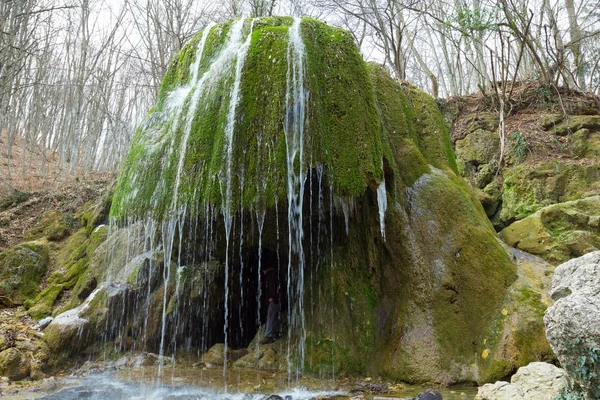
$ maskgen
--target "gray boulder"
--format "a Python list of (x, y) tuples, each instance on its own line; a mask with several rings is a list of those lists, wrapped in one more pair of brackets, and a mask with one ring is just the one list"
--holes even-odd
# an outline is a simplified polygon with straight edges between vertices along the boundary
[(600, 251), (596, 251), (562, 264), (556, 268), (550, 294), (555, 303), (546, 310), (544, 317), (547, 338), (561, 364), (569, 373), (574, 380), (576, 385), (592, 396), (600, 395), (600, 381), (598, 377), (600, 373)]
[(493, 384), (486, 384), (480, 388), (474, 400), (521, 400), (525, 399), (548, 400), (553, 400), (568, 383), (567, 375), (565, 371), (551, 364), (540, 362), (533, 362), (526, 366), (519, 368), (516, 374), (512, 376), (511, 382), (500, 381)]

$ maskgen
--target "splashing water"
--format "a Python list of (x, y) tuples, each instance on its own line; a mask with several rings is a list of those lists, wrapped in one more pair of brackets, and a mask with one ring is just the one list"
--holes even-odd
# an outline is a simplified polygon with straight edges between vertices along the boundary
[(385, 184), (385, 180), (382, 180), (377, 190), (377, 196), (379, 215), (380, 225), (380, 229), (382, 237), (385, 241), (386, 236), (385, 235), (385, 213), (387, 209), (387, 197)]
[[(284, 124), (286, 141), (287, 171), (288, 225), (288, 279), (287, 292), (289, 301), (288, 310), (288, 337), (291, 338), (293, 329), (298, 335), (297, 342), (298, 344), (299, 368), (301, 372), (304, 364), (306, 332), (303, 301), (304, 293), (304, 269), (305, 259), (302, 242), (304, 236), (302, 220), (304, 187), (306, 174), (304, 169), (303, 150), (305, 114), (307, 95), (304, 88), (304, 61), (305, 51), (300, 32), (300, 18), (295, 17), (292, 25), (289, 29), (287, 78), (286, 87), (286, 111)], [(288, 344), (288, 372), (292, 372), (290, 352), (292, 344)]]

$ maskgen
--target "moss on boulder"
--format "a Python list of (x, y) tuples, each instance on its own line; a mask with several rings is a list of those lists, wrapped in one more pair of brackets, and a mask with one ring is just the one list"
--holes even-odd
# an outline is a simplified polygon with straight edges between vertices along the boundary
[(69, 229), (65, 215), (56, 210), (50, 210), (42, 215), (41, 219), (37, 222), (35, 226), (25, 234), (25, 240), (33, 240), (42, 238), (46, 238), (51, 241), (59, 241), (65, 238), (69, 233)]
[[(306, 115), (301, 160), (297, 155), (288, 163), (285, 121), (292, 117), (286, 98), (291, 75), (287, 58), (293, 56), (288, 43), (291, 18), (267, 18), (244, 22), (241, 35), (250, 41), (241, 77), (239, 102), (236, 108), (231, 165), (226, 165), (225, 136), (233, 82), (232, 67), (227, 65), (208, 91), (200, 93), (201, 108), (188, 120), (173, 111), (173, 96), (190, 81), (189, 67), (200, 55), (199, 73), (208, 73), (215, 58), (225, 47), (235, 22), (220, 24), (200, 33), (173, 58), (159, 94), (159, 100), (137, 132), (116, 189), (110, 216), (126, 227), (116, 231), (94, 252), (86, 279), (109, 276), (122, 287), (122, 297), (144, 283), (148, 310), (167, 310), (166, 323), (171, 324), (177, 309), (176, 269), (184, 269), (184, 289), (201, 271), (174, 264), (176, 249), (185, 256), (185, 231), (169, 253), (172, 259), (159, 260), (158, 251), (148, 251), (142, 234), (147, 227), (162, 227), (165, 236), (173, 213), (202, 221), (202, 209), (222, 210), (225, 203), (237, 217), (263, 210), (275, 217), (288, 193), (288, 168), (300, 169), (305, 176), (324, 174), (321, 185), (330, 191), (318, 205), (332, 210), (340, 203), (343, 211), (331, 211), (330, 244), (325, 245), (320, 268), (305, 268), (311, 274), (304, 287), (306, 322), (305, 370), (316, 373), (331, 371), (361, 374), (380, 374), (394, 379), (445, 384), (477, 380), (482, 369), (478, 356), (486, 349), (485, 338), (497, 326), (508, 288), (516, 278), (515, 267), (499, 241), (476, 195), (457, 175), (458, 169), (445, 123), (433, 98), (411, 85), (394, 81), (381, 66), (365, 64), (349, 33), (311, 19), (302, 19), (300, 30), (305, 49), (304, 80)], [(161, 312), (149, 312), (146, 327), (153, 340), (163, 323)], [(267, 224), (262, 238), (279, 250), (279, 232)], [(312, 210), (306, 204), (302, 220), (314, 230)], [(382, 194), (381, 187), (389, 206), (383, 216), (377, 208)], [(211, 255), (226, 258), (221, 239)], [(214, 232), (224, 235), (221, 219), (215, 218)], [(289, 343), (298, 352), (298, 332), (294, 332)], [(195, 54), (202, 37), (206, 39), (203, 55)], [(489, 163), (491, 152), (486, 145), (481, 153)], [(474, 126), (491, 125), (483, 118), (473, 122)], [(480, 185), (491, 185), (489, 170)], [(108, 265), (100, 256), (109, 253), (113, 257)], [(222, 304), (216, 303), (211, 310), (222, 312)], [(309, 303), (315, 297), (327, 301)], [(183, 126), (189, 122), (191, 129), (184, 132)], [(181, 110), (191, 106), (188, 99)], [(482, 132), (474, 129), (474, 139)], [(380, 234), (384, 224), (386, 237)], [(170, 279), (161, 281), (156, 275)]]
[(504, 169), (504, 181), (502, 199), (502, 209), (500, 215), (501, 221), (507, 223), (522, 219), (548, 205), (569, 201), (600, 194), (600, 163), (579, 163), (575, 161), (563, 161), (555, 160), (538, 163), (526, 163)]
[(508, 249), (512, 254), (517, 267), (518, 278), (510, 287), (505, 298), (502, 308), (495, 318), (496, 324), (492, 325), (483, 342), (485, 348), (480, 354), (479, 362), (480, 368), (479, 383), (492, 382), (504, 379), (515, 372), (519, 368), (535, 361), (555, 362), (556, 358), (546, 338), (543, 317), (544, 312), (551, 303), (548, 293), (551, 287), (551, 282), (554, 266), (537, 257), (516, 249)]
[(31, 368), (30, 361), (21, 351), (14, 347), (12, 347), (1, 352), (0, 353), (0, 375), (5, 376), (12, 380), (19, 380), (27, 378), (29, 376)]
[(587, 253), (600, 249), (600, 236), (598, 232), (600, 225), (600, 196), (593, 196), (584, 199), (555, 204), (544, 208), (529, 216), (508, 226), (500, 234), (501, 238), (509, 245), (539, 256), (551, 263), (558, 264)]
[(11, 248), (0, 253), (0, 301), (8, 306), (24, 304), (25, 301), (33, 299), (39, 291), (39, 282), (46, 273), (49, 261), (48, 246), (40, 242), (27, 242)]
[(464, 139), (455, 141), (456, 157), (468, 163), (487, 164), (495, 160), (499, 155), (500, 143), (500, 139), (498, 135), (492, 132), (481, 129), (479, 129), (467, 135)]

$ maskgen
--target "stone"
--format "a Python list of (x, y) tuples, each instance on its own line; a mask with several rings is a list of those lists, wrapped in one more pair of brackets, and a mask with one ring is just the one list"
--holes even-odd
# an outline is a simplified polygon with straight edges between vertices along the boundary
[[(65, 356), (85, 349), (94, 338), (93, 325), (90, 323), (91, 317), (98, 318), (96, 307), (105, 300), (106, 295), (105, 285), (100, 285), (80, 306), (57, 315), (45, 330), (45, 334), (43, 339), (52, 353)], [(53, 358), (53, 362), (61, 361), (57, 358)]]
[(20, 351), (16, 348), (13, 347), (0, 352), (0, 375), (7, 376), (10, 380), (17, 381), (29, 377), (30, 371), (30, 360)]
[(43, 330), (52, 322), (54, 318), (50, 317), (46, 317), (46, 318), (41, 319), (36, 326), (38, 330)]
[(4, 303), (8, 306), (21, 305), (35, 297), (39, 291), (39, 282), (46, 273), (49, 262), (49, 249), (45, 244), (38, 242), (28, 242), (13, 247), (0, 253), (0, 304)]
[(545, 160), (522, 163), (508, 168), (504, 168), (502, 172), (504, 180), (502, 191), (502, 209), (498, 218), (506, 226), (515, 221), (520, 220), (547, 206), (563, 202), (578, 200), (600, 194), (600, 165), (595, 158), (584, 164), (576, 160)]
[(211, 347), (208, 351), (202, 355), (202, 361), (208, 366), (223, 366), (225, 357), (224, 347), (224, 343), (217, 343)]
[(464, 139), (456, 141), (455, 148), (457, 158), (466, 162), (478, 164), (486, 164), (490, 163), (499, 156), (499, 148), (500, 140), (498, 135), (489, 131), (479, 129), (467, 135)]
[(567, 375), (565, 371), (551, 364), (540, 362), (534, 362), (526, 366), (519, 368), (516, 374), (511, 378), (511, 382), (500, 381), (493, 384), (486, 384), (478, 389), (475, 400), (517, 400), (521, 399), (526, 400), (532, 399), (541, 400), (552, 400), (559, 395), (562, 389), (568, 385)]
[(583, 158), (586, 154), (588, 146), (587, 145), (587, 141), (590, 131), (584, 128), (573, 133), (572, 137), (572, 141), (571, 148), (574, 156), (578, 158)]
[(581, 129), (600, 130), (600, 115), (572, 115), (565, 119), (561, 122), (554, 125), (548, 125), (547, 128), (552, 134), (560, 136), (565, 136)]
[(498, 314), (500, 321), (498, 326), (484, 341), (493, 345), (486, 348), (487, 352), (481, 354), (479, 374), (479, 383), (493, 382), (504, 379), (514, 373), (517, 369), (535, 361), (555, 362), (556, 358), (546, 338), (543, 317), (544, 312), (551, 303), (549, 294), (554, 266), (540, 258), (519, 250), (506, 247), (512, 255), (517, 268), (518, 279), (508, 288), (506, 300)]
[(600, 396), (600, 382), (598, 376), (600, 372), (600, 365), (597, 361), (600, 357), (599, 351), (600, 341), (600, 250), (572, 260), (560, 265), (556, 268), (550, 293), (555, 303), (547, 309), (544, 318), (547, 337), (562, 366), (568, 371), (579, 387), (592, 396)]
[(584, 199), (560, 203), (545, 207), (533, 214), (504, 228), (500, 233), (500, 238), (508, 245), (538, 256), (553, 264), (558, 264), (593, 251), (600, 250), (600, 234), (598, 230), (598, 215), (600, 215), (600, 196), (592, 196)]
[(419, 393), (414, 399), (415, 400), (442, 400), (442, 396), (440, 392), (430, 389), (428, 389), (423, 392)]

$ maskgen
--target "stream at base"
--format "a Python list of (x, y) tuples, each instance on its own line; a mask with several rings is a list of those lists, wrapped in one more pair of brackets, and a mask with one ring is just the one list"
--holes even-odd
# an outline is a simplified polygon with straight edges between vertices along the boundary
[[(127, 399), (172, 400), (268, 400), (274, 399), (295, 400), (346, 400), (364, 394), (358, 399), (411, 399), (428, 387), (386, 384), (390, 387), (389, 393), (383, 394), (365, 393), (356, 392), (356, 387), (362, 384), (374, 382), (369, 378), (342, 378), (335, 380), (304, 376), (297, 380), (297, 384), (292, 387), (288, 386), (288, 374), (280, 371), (263, 371), (248, 369), (229, 369), (224, 381), (222, 368), (208, 368), (185, 366), (165, 366), (163, 379), (160, 384), (156, 380), (157, 366), (119, 369), (113, 365), (99, 367), (89, 362), (71, 376), (55, 378), (34, 382), (17, 382), (0, 387), (0, 398), (8, 400), (42, 399), (47, 400), (123, 400)], [(473, 399), (477, 391), (476, 387), (455, 387), (451, 388), (436, 388), (442, 395), (444, 400), (458, 400)], [(273, 395), (280, 396), (269, 398)]]

